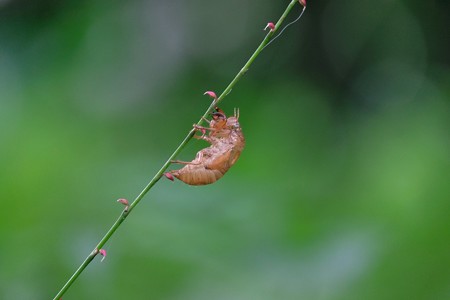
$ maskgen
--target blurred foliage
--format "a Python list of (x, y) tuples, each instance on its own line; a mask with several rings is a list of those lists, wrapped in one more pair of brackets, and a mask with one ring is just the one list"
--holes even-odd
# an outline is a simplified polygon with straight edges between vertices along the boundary
[[(340, 1), (310, 1), (305, 16), (262, 53), (252, 68), (223, 103), (225, 112), (239, 106), (247, 145), (238, 163), (215, 185), (194, 188), (178, 182), (160, 181), (107, 245), (108, 257), (102, 264), (96, 258), (63, 299), (434, 299), (450, 299), (450, 183), (450, 80), (449, 1), (344, 0)], [(0, 213), (0, 299), (49, 299), (55, 294), (114, 221), (121, 208), (114, 200), (123, 197), (133, 200), (207, 107), (209, 100), (201, 94), (206, 90), (222, 91), (262, 39), (265, 23), (277, 19), (289, 1), (109, 1), (1, 0), (0, 5), (0, 189), (3, 201)], [(188, 161), (205, 144), (194, 140), (178, 158)], [(288, 19), (295, 19), (299, 7)]]

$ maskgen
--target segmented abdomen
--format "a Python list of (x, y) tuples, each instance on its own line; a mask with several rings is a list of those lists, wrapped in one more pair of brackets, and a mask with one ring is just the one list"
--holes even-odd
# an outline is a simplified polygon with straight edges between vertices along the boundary
[(207, 169), (204, 165), (188, 165), (179, 170), (173, 171), (171, 172), (175, 177), (189, 185), (205, 185), (213, 183), (219, 179), (223, 176), (222, 172), (218, 170)]

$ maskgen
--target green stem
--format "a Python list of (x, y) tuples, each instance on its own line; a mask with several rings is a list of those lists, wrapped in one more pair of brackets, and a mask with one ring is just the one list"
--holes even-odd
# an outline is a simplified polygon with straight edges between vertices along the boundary
[[(184, 139), (146, 186), (130, 205), (129, 207), (123, 210), (119, 217), (107, 232), (94, 249), (65, 284), (54, 298), (54, 300), (59, 300), (76, 280), (83, 271), (95, 257), (99, 252), (99, 251), (116, 231), (131, 212), (153, 186), (157, 183), (171, 163), (172, 160), (179, 154), (192, 138), (196, 131), (192, 128)], [(201, 125), (203, 121), (214, 108), (220, 102), (229, 94), (234, 86), (248, 70), (250, 66), (263, 49), (268, 43), (276, 31), (277, 31), (292, 8), (298, 0), (291, 0), (291, 1), (276, 24), (274, 30), (269, 32), (244, 66), (216, 100), (211, 103), (211, 104), (197, 123), (197, 125)]]

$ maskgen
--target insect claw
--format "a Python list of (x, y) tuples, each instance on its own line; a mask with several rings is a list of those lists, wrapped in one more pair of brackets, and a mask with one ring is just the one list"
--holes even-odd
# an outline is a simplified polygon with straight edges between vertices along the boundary
[(206, 128), (202, 126), (195, 124), (194, 123), (193, 128), (196, 130), (202, 132), (203, 136), (206, 134)]

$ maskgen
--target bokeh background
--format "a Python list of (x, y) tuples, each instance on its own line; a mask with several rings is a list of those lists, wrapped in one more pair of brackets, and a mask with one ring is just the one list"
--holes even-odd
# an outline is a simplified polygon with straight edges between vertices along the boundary
[[(106, 246), (108, 256), (102, 263), (97, 257), (63, 299), (259, 299), (450, 299), (450, 17), (450, 1), (396, 0), (345, 0), (341, 1), (311, 1), (301, 21), (288, 28), (281, 37), (265, 49), (221, 106), (228, 112), (239, 106), (247, 145), (238, 163), (216, 184), (197, 188), (163, 179), (154, 187)], [(0, 221), (0, 299), (51, 299), (115, 220), (122, 208), (115, 200), (121, 198), (134, 199), (206, 109), (210, 100), (201, 94), (206, 90), (222, 91), (263, 38), (266, 22), (277, 20), (289, 1), (261, 0), (198, 1), (2, 0), (0, 4)], [(206, 143), (193, 140), (178, 158), (189, 161)], [(300, 12), (300, 5), (287, 18), (292, 21)]]

